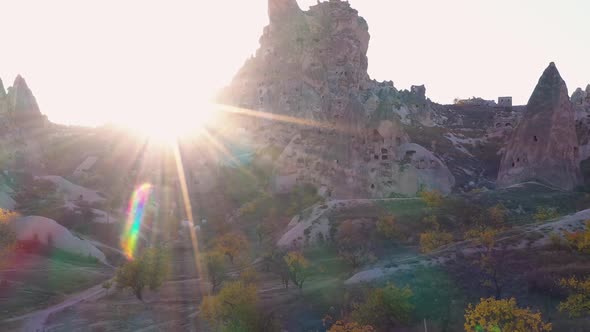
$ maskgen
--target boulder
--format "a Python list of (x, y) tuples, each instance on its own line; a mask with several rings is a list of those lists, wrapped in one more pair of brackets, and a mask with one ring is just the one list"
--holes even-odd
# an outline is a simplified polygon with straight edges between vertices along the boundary
[(108, 264), (104, 254), (88, 241), (73, 235), (70, 231), (53, 220), (47, 218), (35, 216), (26, 216), (11, 221), (9, 226), (14, 230), (19, 241), (26, 241), (37, 240), (45, 245), (51, 244), (54, 247), (63, 250), (67, 252), (85, 257), (93, 257), (103, 263)]

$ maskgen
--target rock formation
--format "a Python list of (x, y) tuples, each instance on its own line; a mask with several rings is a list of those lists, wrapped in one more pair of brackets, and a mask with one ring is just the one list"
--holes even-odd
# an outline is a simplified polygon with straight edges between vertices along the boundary
[(2, 81), (0, 77), (0, 100), (4, 99), (6, 96), (6, 92)]
[(36, 240), (45, 245), (51, 245), (56, 248), (84, 257), (92, 257), (103, 263), (107, 264), (106, 255), (88, 241), (72, 234), (68, 229), (60, 225), (54, 220), (42, 217), (34, 216), (26, 216), (11, 221), (9, 225), (14, 231), (19, 241), (27, 241)]
[(578, 106), (589, 107), (590, 105), (590, 83), (586, 88), (586, 90), (582, 90), (582, 88), (577, 88), (572, 95), (572, 102), (574, 106)]
[(8, 92), (7, 96), (8, 100), (8, 111), (17, 116), (31, 115), (32, 116), (40, 116), (41, 114), (36, 99), (23, 78), (19, 74), (16, 78), (12, 87), (8, 88)]
[(567, 87), (560, 75), (554, 63), (551, 63), (541, 77), (529, 101), (523, 118), (514, 132), (508, 144), (500, 165), (497, 184), (502, 187), (529, 181), (536, 181), (566, 190), (571, 190), (582, 182), (579, 164), (579, 148), (576, 134), (573, 107), (569, 97)]
[[(222, 103), (264, 113), (266, 120), (251, 120), (250, 129), (262, 144), (286, 147), (276, 163), (276, 178), (274, 183), (277, 190), (282, 191), (299, 183), (310, 182), (319, 187), (327, 187), (336, 197), (359, 196), (383, 197), (401, 191), (407, 194), (415, 193), (400, 188), (421, 187), (418, 177), (404, 174), (398, 180), (394, 175), (404, 157), (395, 155), (398, 147), (410, 141), (401, 122), (406, 125), (417, 119), (418, 124), (430, 126), (434, 124), (429, 113), (430, 102), (426, 99), (424, 86), (415, 86), (409, 91), (397, 91), (392, 82), (378, 82), (371, 80), (367, 72), (368, 64), (367, 52), (370, 38), (367, 22), (346, 1), (334, 0), (320, 3), (303, 12), (294, 0), (269, 0), (268, 5), (270, 22), (260, 40), (260, 47), (253, 58), (249, 59), (220, 97)], [(279, 119), (269, 126), (269, 117)], [(400, 185), (413, 180), (413, 186)], [(449, 192), (451, 188), (445, 187), (443, 192)], [(446, 169), (442, 161), (439, 166)]]

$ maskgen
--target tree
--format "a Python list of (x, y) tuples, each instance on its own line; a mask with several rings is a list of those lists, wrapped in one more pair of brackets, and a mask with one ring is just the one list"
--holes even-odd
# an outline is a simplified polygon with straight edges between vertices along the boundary
[(466, 332), (490, 332), (503, 331), (526, 332), (547, 332), (552, 330), (551, 324), (542, 321), (541, 313), (535, 313), (528, 309), (518, 308), (515, 298), (501, 300), (497, 300), (493, 298), (481, 299), (479, 304), (474, 307), (471, 303), (466, 310), (464, 328)]
[(387, 239), (392, 240), (397, 240), (400, 236), (399, 230), (397, 225), (395, 216), (391, 215), (387, 215), (389, 216), (384, 216), (379, 219), (376, 224), (377, 232), (381, 235)]
[(227, 256), (232, 264), (234, 263), (234, 259), (244, 253), (248, 248), (248, 242), (244, 235), (237, 233), (227, 233), (218, 238), (216, 242), (216, 250), (222, 253)]
[(224, 255), (218, 251), (214, 251), (205, 255), (205, 260), (207, 271), (207, 276), (212, 285), (212, 292), (215, 292), (217, 288), (221, 285), (226, 278), (227, 268)]
[(141, 256), (125, 263), (117, 270), (116, 277), (117, 287), (120, 289), (130, 288), (135, 296), (143, 302), (143, 291), (146, 286), (153, 291), (159, 289), (165, 279), (168, 275), (170, 268), (167, 250), (160, 248), (149, 248)]
[(370, 235), (363, 223), (357, 223), (352, 220), (346, 220), (339, 227), (335, 238), (339, 257), (350, 265), (354, 270), (363, 264), (371, 261), (375, 258), (370, 248), (370, 241), (366, 240)]
[(0, 209), (0, 268), (2, 267), (4, 261), (4, 256), (13, 249), (17, 242), (17, 238), (15, 232), (10, 228), (9, 223), (12, 219), (19, 216), (17, 213), (11, 212), (6, 210)]
[(580, 232), (564, 232), (564, 236), (567, 242), (571, 248), (576, 250), (582, 253), (590, 253), (590, 220), (585, 221), (585, 230)]
[(289, 285), (289, 268), (284, 258), (285, 252), (275, 247), (269, 249), (263, 254), (262, 261), (264, 268), (267, 272), (272, 272), (278, 274), (280, 277), (283, 285), (288, 289)]
[(253, 267), (249, 267), (240, 272), (240, 279), (245, 285), (255, 284), (258, 277), (257, 271)]
[(538, 207), (536, 212), (534, 215), (534, 219), (537, 221), (545, 221), (557, 218), (559, 215), (556, 209), (555, 208), (539, 207)]
[(8, 250), (16, 243), (16, 235), (9, 226), (9, 222), (14, 218), (20, 217), (18, 213), (0, 209), (0, 252)]
[(498, 231), (489, 227), (483, 230), (476, 230), (468, 232), (468, 236), (473, 238), (479, 245), (483, 246), (483, 250), (479, 255), (474, 263), (479, 266), (483, 274), (482, 285), (493, 289), (495, 297), (498, 301), (501, 297), (503, 288), (510, 274), (510, 270), (505, 260), (507, 252), (506, 247), (496, 248), (496, 239)]
[(292, 251), (287, 254), (284, 258), (288, 268), (290, 280), (299, 288), (302, 289), (305, 281), (309, 274), (309, 263), (302, 253), (297, 251)]
[(487, 214), (490, 222), (493, 226), (497, 228), (501, 228), (505, 224), (506, 216), (506, 210), (504, 206), (500, 204), (498, 204), (494, 206), (487, 209)]
[(329, 332), (374, 332), (376, 331), (372, 326), (368, 325), (361, 325), (355, 322), (348, 322), (342, 321), (340, 320), (333, 324), (328, 331)]
[(439, 191), (435, 190), (430, 191), (424, 190), (419, 193), (420, 197), (429, 208), (436, 208), (441, 206), (443, 201), (443, 197), (441, 193)]
[(109, 280), (104, 282), (103, 281), (102, 288), (105, 289), (107, 296), (109, 291), (112, 287), (112, 282), (113, 281)]
[(453, 235), (447, 232), (437, 231), (439, 230), (435, 230), (420, 234), (420, 248), (423, 253), (428, 253), (433, 251), (440, 247), (448, 244), (453, 241)]
[(206, 296), (203, 300), (200, 307), (203, 318), (213, 326), (218, 329), (229, 331), (259, 331), (260, 317), (257, 307), (258, 300), (256, 287), (253, 285), (247, 285), (240, 281), (234, 281), (226, 284), (220, 291), (218, 295), (212, 296)]
[(580, 280), (575, 277), (572, 277), (568, 279), (562, 279), (559, 281), (559, 285), (564, 288), (568, 289), (571, 293), (567, 298), (567, 299), (559, 304), (558, 309), (562, 312), (568, 312), (571, 317), (578, 317), (584, 315), (590, 314), (590, 278)]
[(382, 288), (373, 289), (368, 295), (366, 299), (363, 303), (354, 305), (354, 309), (352, 313), (353, 320), (362, 324), (371, 325), (384, 330), (409, 322), (410, 315), (414, 308), (410, 301), (413, 294), (409, 287), (399, 288), (392, 284), (390, 284)]

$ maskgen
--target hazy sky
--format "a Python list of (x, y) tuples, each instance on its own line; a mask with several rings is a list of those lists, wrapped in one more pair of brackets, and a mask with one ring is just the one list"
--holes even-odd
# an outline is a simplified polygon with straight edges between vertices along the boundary
[[(256, 49), (263, 26), (267, 24), (266, 0), (168, 0), (164, 1), (138, 0), (0, 0), (0, 19), (3, 29), (0, 57), (0, 76), (7, 87), (18, 73), (23, 75), (34, 92), (42, 110), (52, 121), (81, 124), (98, 124), (108, 121), (139, 121), (146, 113), (169, 115), (200, 111), (199, 105), (230, 80), (233, 74)], [(372, 35), (369, 52), (369, 74), (379, 80), (393, 80), (397, 88), (408, 88), (413, 84), (426, 84), (428, 96), (435, 101), (448, 104), (456, 97), (480, 96), (493, 99), (501, 95), (513, 95), (517, 103), (526, 103), (541, 73), (550, 61), (555, 61), (570, 90), (590, 84), (590, 1), (584, 0), (349, 0), (367, 20)], [(299, 0), (300, 6), (305, 9), (317, 0)]]

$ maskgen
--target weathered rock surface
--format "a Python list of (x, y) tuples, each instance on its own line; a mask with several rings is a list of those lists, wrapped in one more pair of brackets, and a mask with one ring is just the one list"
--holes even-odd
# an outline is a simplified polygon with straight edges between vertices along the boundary
[(579, 166), (579, 146), (575, 128), (575, 121), (573, 107), (568, 94), (567, 87), (560, 75), (554, 63), (551, 63), (541, 77), (529, 101), (523, 118), (514, 132), (507, 146), (501, 162), (497, 182), (499, 186), (504, 187), (527, 181), (538, 181), (567, 191), (582, 183), (581, 173)]
[[(294, 0), (268, 0), (270, 22), (260, 40), (260, 47), (253, 58), (249, 59), (220, 97), (223, 103), (267, 114), (266, 120), (253, 120), (248, 128), (259, 142), (286, 147), (276, 163), (275, 190), (282, 192), (301, 183), (312, 183), (319, 187), (326, 187), (337, 198), (366, 197), (386, 197), (401, 190), (404, 194), (414, 194), (421, 184), (418, 176), (396, 176), (401, 158), (395, 155), (398, 147), (410, 141), (402, 126), (413, 124), (434, 126), (431, 103), (426, 97), (425, 86), (413, 86), (411, 91), (398, 91), (391, 82), (379, 82), (371, 80), (367, 72), (368, 64), (367, 52), (370, 38), (366, 21), (346, 1), (334, 0), (320, 3), (303, 12)], [(270, 122), (268, 114), (281, 121)], [(439, 159), (441, 169), (445, 167), (443, 161)], [(446, 181), (425, 182), (427, 187), (432, 183)]]
[(35, 216), (27, 216), (10, 221), (10, 225), (16, 233), (17, 239), (22, 241), (31, 240), (37, 240), (45, 245), (50, 244), (56, 248), (85, 257), (93, 257), (103, 263), (107, 263), (105, 255), (88, 241), (77, 237), (70, 233), (70, 231), (53, 220), (47, 218)]
[(40, 116), (41, 114), (36, 99), (23, 78), (19, 74), (16, 78), (12, 87), (8, 88), (8, 111), (16, 115), (35, 115)]

